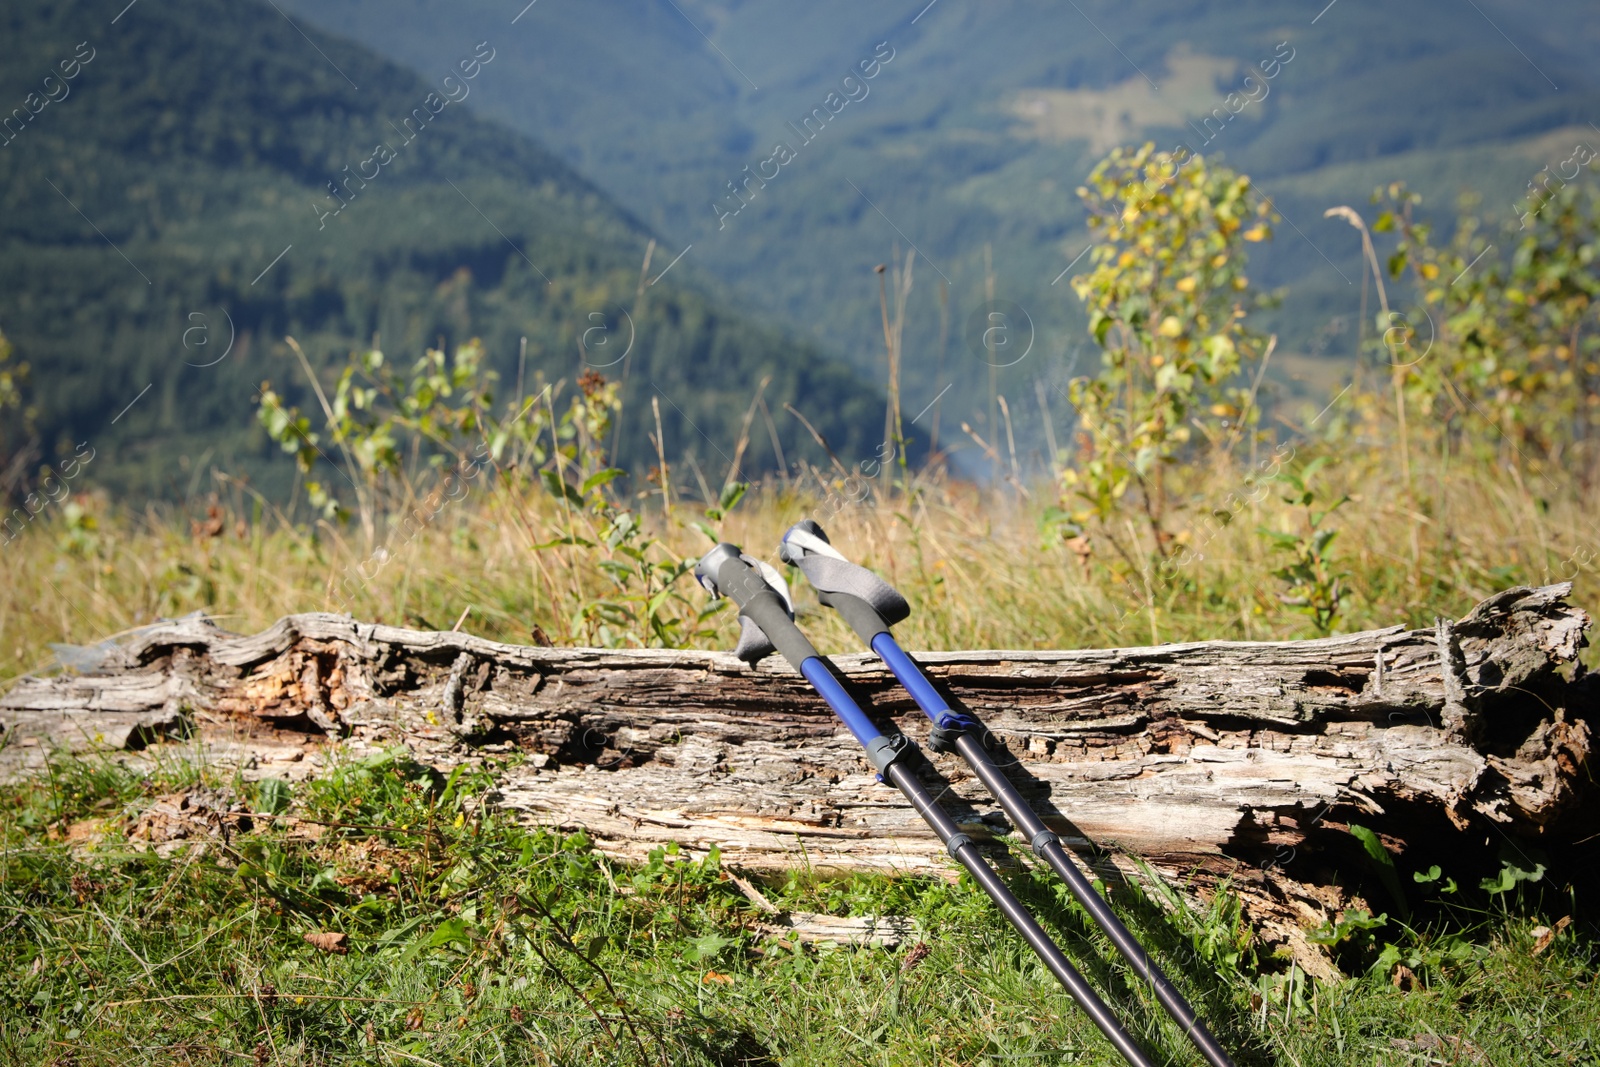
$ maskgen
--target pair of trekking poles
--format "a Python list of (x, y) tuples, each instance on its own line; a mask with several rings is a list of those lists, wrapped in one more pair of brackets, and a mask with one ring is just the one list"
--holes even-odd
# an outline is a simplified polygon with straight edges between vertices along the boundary
[[(1039, 857), (1065, 881), (1070, 891), (1213, 1067), (1233, 1067), (1231, 1060), (1180, 994), (1069, 858), (1057, 835), (1048, 829), (989, 755), (982, 739), (983, 727), (974, 717), (952, 709), (923, 672), (895, 641), (889, 627), (911, 615), (906, 599), (874, 573), (849, 561), (831, 545), (820, 525), (807, 519), (788, 530), (779, 548), (780, 559), (799, 568), (818, 593), (821, 603), (839, 612), (933, 722), (929, 747), (961, 755)], [(735, 654), (753, 664), (775, 650), (815, 688), (864, 749), (880, 778), (897, 787), (945, 845), (949, 855), (964, 867), (1117, 1050), (1133, 1067), (1153, 1067), (1152, 1061), (1126, 1031), (1110, 1009), (983, 858), (975, 844), (937, 804), (915, 772), (918, 747), (901, 733), (884, 734), (859, 707), (831, 668), (795, 624), (786, 582), (775, 568), (743, 554), (737, 546), (721, 542), (698, 562), (695, 576), (714, 597), (728, 596), (740, 607), (741, 635)]]

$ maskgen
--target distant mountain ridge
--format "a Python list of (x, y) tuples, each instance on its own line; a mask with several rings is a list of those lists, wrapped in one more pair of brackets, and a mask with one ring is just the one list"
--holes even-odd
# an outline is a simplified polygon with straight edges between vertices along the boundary
[[(797, 403), (840, 450), (869, 451), (882, 422), (881, 393), (811, 342), (798, 341), (736, 309), (707, 277), (658, 248), (649, 277), (640, 276), (651, 231), (537, 142), (463, 107), (509, 65), (491, 36), (452, 33), (443, 61), (414, 73), (257, 0), (125, 4), (70, 0), (54, 5), (11, 5), (0, 16), (9, 59), (0, 73), (0, 101), (18, 101), (0, 151), (0, 325), (31, 369), (45, 461), (90, 440), (98, 457), (86, 477), (132, 492), (186, 493), (213, 464), (285, 489), (291, 467), (254, 424), (253, 398), (263, 378), (310, 409), (316, 403), (281, 340), (292, 333), (323, 367), (378, 335), (390, 358), (409, 363), (427, 346), (482, 336), (507, 388), (517, 375), (520, 338), (527, 337), (526, 375), (571, 378), (586, 368), (579, 337), (629, 350), (628, 358), (587, 361), (629, 381), (621, 459), (655, 462), (645, 434), (651, 392), (660, 393), (669, 458), (692, 452), (721, 466), (759, 382), (770, 377), (768, 404)], [(777, 426), (790, 459), (816, 448), (800, 425), (786, 419)], [(776, 453), (762, 433), (744, 455), (747, 472), (773, 466)]]
[[(879, 297), (873, 266), (914, 245), (920, 261), (907, 324), (906, 408), (913, 411), (955, 383), (941, 404), (989, 434), (988, 369), (968, 324), (991, 290), (1027, 309), (1039, 330), (1031, 358), (997, 375), (1025, 435), (1037, 440), (1039, 415), (1025, 399), (1094, 364), (1080, 312), (1062, 273), (1088, 245), (1075, 188), (1110, 145), (1152, 140), (1165, 149), (1181, 143), (1247, 172), (1287, 219), (1273, 243), (1252, 250), (1252, 280), (1262, 288), (1287, 287), (1283, 306), (1260, 323), (1281, 335), (1282, 354), (1321, 352), (1329, 331), (1346, 330), (1336, 350), (1348, 354), (1359, 300), (1360, 245), (1346, 224), (1321, 217), (1329, 205), (1364, 205), (1375, 185), (1404, 178), (1425, 195), (1427, 210), (1449, 213), (1458, 192), (1475, 190), (1488, 208), (1505, 215), (1543, 164), (1544, 138), (1600, 137), (1600, 76), (1591, 62), (1600, 34), (1591, 6), (1568, 0), (1527, 7), (1508, 0), (1304, 3), (1281, 0), (1161, 0), (1136, 6), (1103, 0), (918, 0), (887, 6), (828, 0), (798, 5), (766, 0), (607, 0), (526, 7), (517, 23), (497, 0), (285, 0), (286, 7), (408, 63), (431, 62), (443, 27), (466, 23), (503, 36), (507, 75), (468, 104), (537, 135), (681, 248), (694, 245), (689, 259), (877, 375), (882, 360)], [(774, 151), (771, 145), (881, 41), (896, 57), (766, 189), (748, 179)], [(946, 290), (947, 359), (940, 359), (941, 290)]]

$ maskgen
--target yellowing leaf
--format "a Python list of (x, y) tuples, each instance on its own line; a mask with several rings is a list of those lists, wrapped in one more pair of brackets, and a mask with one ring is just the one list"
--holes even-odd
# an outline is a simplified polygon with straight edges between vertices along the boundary
[(1197, 284), (1197, 280), (1194, 275), (1190, 275), (1178, 280), (1175, 284), (1175, 289), (1180, 292), (1185, 293), (1192, 293), (1195, 289)]
[(1241, 236), (1246, 240), (1252, 242), (1260, 242), (1268, 236), (1268, 232), (1265, 226), (1260, 223), (1243, 232)]
[(1425, 279), (1432, 280), (1438, 276), (1439, 270), (1436, 264), (1432, 263), (1424, 263), (1419, 268), (1420, 273)]
[(337, 954), (345, 954), (348, 950), (345, 944), (347, 934), (340, 932), (311, 932), (303, 934), (304, 940), (320, 950)]
[(1183, 326), (1180, 320), (1175, 316), (1169, 315), (1163, 319), (1158, 328), (1158, 332), (1161, 336), (1171, 338), (1179, 336), (1183, 331)]
[(1217, 334), (1206, 338), (1204, 344), (1208, 353), (1215, 361), (1219, 361), (1236, 353), (1236, 348), (1231, 338), (1224, 334)]

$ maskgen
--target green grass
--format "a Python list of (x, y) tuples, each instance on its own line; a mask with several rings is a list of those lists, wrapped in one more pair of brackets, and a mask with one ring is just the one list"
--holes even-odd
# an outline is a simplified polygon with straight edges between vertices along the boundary
[[(970, 883), (921, 878), (816, 879), (798, 871), (764, 888), (780, 907), (837, 914), (910, 914), (922, 923), (927, 953), (798, 945), (757, 933), (759, 914), (711, 857), (663, 849), (633, 868), (600, 857), (585, 839), (522, 826), (492, 811), (493, 766), (444, 778), (391, 752), (358, 759), (335, 754), (319, 779), (292, 788), (238, 782), (185, 758), (133, 767), (107, 759), (57, 757), (46, 775), (0, 789), (0, 1063), (133, 1063), (958, 1064), (1119, 1063), (1104, 1041)], [(1112, 898), (1243, 1064), (1595, 1064), (1600, 1044), (1594, 944), (1579, 923), (1534, 956), (1530, 930), (1548, 919), (1532, 896), (1483, 912), (1441, 913), (1397, 941), (1420, 960), (1415, 988), (1402, 992), (1381, 973), (1308, 989), (1272, 961), (1255, 961), (1224, 901), (1208, 915), (1169, 914), (1134, 887), (1114, 886)], [(1083, 970), (1110, 998), (1158, 1062), (1200, 1063), (1052, 880), (1021, 866), (1010, 877)], [(202, 789), (278, 815), (159, 854), (134, 848), (126, 834), (157, 796)], [(314, 932), (345, 933), (344, 954), (322, 950), (304, 939)], [(1466, 949), (1428, 953), (1444, 941)]]
[[(926, 951), (803, 947), (759, 932), (760, 914), (712, 857), (666, 848), (637, 868), (605, 860), (584, 839), (521, 825), (493, 809), (493, 763), (445, 779), (399, 754), (333, 755), (309, 782), (249, 785), (170, 747), (124, 759), (55, 757), (44, 775), (0, 785), (0, 1063), (56, 1063), (1017, 1064), (1116, 1064), (1115, 1054), (974, 886), (963, 880), (885, 876), (832, 881), (793, 871), (766, 891), (784, 909), (914, 917)], [(602, 511), (568, 508), (536, 486), (487, 480), (416, 533), (301, 521), (218, 474), (219, 496), (203, 511), (134, 511), (88, 493), (51, 506), (0, 552), (0, 683), (53, 665), (52, 643), (92, 644), (115, 632), (197, 609), (246, 634), (289, 612), (345, 607), (330, 591), (355, 568), (367, 576), (347, 606), (358, 618), (527, 642), (531, 628), (567, 645), (595, 641), (584, 610), (601, 600), (659, 591), (609, 579), (624, 554), (605, 546)], [(795, 518), (816, 515), (842, 550), (902, 588), (914, 608), (899, 634), (909, 648), (1074, 648), (1211, 638), (1288, 639), (1316, 632), (1276, 576), (1289, 557), (1263, 532), (1304, 538), (1307, 516), (1277, 485), (1253, 493), (1243, 461), (1188, 467), (1173, 498), (1195, 558), (1164, 580), (1118, 550), (1116, 525), (1064, 543), (1047, 510), (1055, 493), (981, 489), (927, 473), (861, 504), (840, 497), (849, 484), (825, 475), (759, 486), (728, 516), (692, 502), (676, 469), (672, 493), (632, 498), (660, 566), (695, 557), (718, 535), (765, 556)], [(1556, 872), (1493, 893), (1449, 870), (1432, 886), (1405, 884), (1411, 916), (1366, 930), (1345, 914), (1332, 951), (1350, 980), (1311, 985), (1285, 960), (1263, 956), (1226, 892), (1193, 913), (1159, 882), (1109, 885), (1107, 893), (1243, 1065), (1595, 1064), (1600, 1042), (1594, 932)], [(1506, 467), (1417, 438), (1408, 460), (1361, 396), (1323, 439), (1301, 441), (1293, 470), (1326, 453), (1340, 459), (1319, 476), (1319, 500), (1347, 495), (1328, 560), (1352, 590), (1331, 629), (1430, 624), (1511, 585), (1574, 579), (1576, 604), (1594, 603), (1593, 493), (1571, 472)], [(1007, 876), (1160, 1063), (1200, 1062), (1058, 886), (1018, 852)], [(266, 813), (158, 854), (134, 840), (175, 794), (210, 797), (228, 811)], [(856, 645), (803, 588), (796, 606), (824, 652)], [(724, 609), (686, 643), (728, 648), (733, 616)], [(685, 577), (674, 610), (693, 620), (706, 602)], [(341, 953), (308, 942), (305, 935), (344, 934)], [(637, 627), (611, 635), (622, 645), (656, 641)], [(1446, 898), (1436, 892), (1451, 874), (1467, 884)], [(1560, 931), (1536, 954), (1538, 927)]]

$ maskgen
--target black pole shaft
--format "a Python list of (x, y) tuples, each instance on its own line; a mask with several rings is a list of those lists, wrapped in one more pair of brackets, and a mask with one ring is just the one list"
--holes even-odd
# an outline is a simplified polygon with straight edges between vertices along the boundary
[[(1099, 1029), (1133, 1067), (1153, 1067), (1152, 1063), (1117, 1020), (1113, 1013), (983, 858), (974, 844), (968, 839), (954, 850), (954, 857), (966, 869)], [(936, 803), (922, 783), (902, 763), (893, 763), (887, 769), (886, 777), (898, 788), (945, 844), (960, 833), (958, 827)]]
[(807, 678), (866, 748), (868, 757), (886, 778), (901, 791), (958, 862), (964, 866), (1131, 1067), (1155, 1067), (1101, 999), (983, 859), (974, 845), (938, 806), (921, 782), (890, 752), (899, 753), (901, 749), (880, 734), (869, 738), (858, 732), (855, 719), (874, 729), (851, 697), (825, 669), (817, 675), (806, 670), (820, 659), (761, 576), (744, 560), (736, 546), (720, 543), (699, 562), (694, 573), (717, 595), (728, 595), (740, 606), (742, 616), (751, 620), (794, 668)]
[[(999, 802), (1017, 829), (1029, 839), (1035, 850), (1067, 884), (1070, 891), (1152, 989), (1161, 1005), (1181, 1026), (1212, 1067), (1234, 1067), (1232, 1061), (1177, 990), (1067, 856), (1056, 835), (1050, 832), (970, 731), (977, 724), (968, 716), (954, 716), (921, 670), (895, 643), (879, 603), (902, 619), (910, 612), (903, 598), (885, 586), (882, 580), (833, 552), (827, 573), (814, 573), (807, 565), (819, 556), (803, 547), (805, 538), (796, 538), (793, 552), (790, 538), (799, 532), (826, 542), (826, 535), (818, 524), (806, 519), (786, 533), (779, 556), (800, 567), (818, 588), (821, 601), (839, 612), (863, 640), (880, 656), (944, 736), (953, 738), (956, 749)], [(1013, 923), (1028, 936), (1020, 922), (1012, 916)], [(1061, 960), (1076, 981), (1083, 981)], [(1073, 983), (1062, 977), (1077, 998)], [(985, 865), (988, 878), (995, 878)]]
[(995, 796), (1019, 832), (1030, 841), (1042, 840), (1037, 854), (1066, 882), (1071, 893), (1150, 987), (1167, 1012), (1184, 1028), (1186, 1034), (1213, 1067), (1235, 1067), (1232, 1061), (1180, 993), (1070, 859), (1060, 843), (991, 758), (977, 738), (965, 732), (955, 742), (958, 751), (988, 790)]

